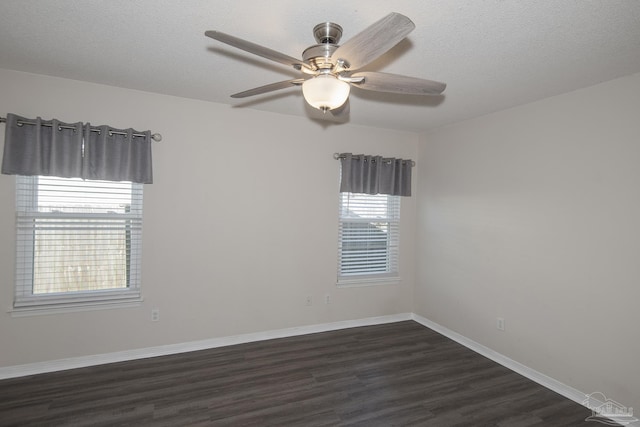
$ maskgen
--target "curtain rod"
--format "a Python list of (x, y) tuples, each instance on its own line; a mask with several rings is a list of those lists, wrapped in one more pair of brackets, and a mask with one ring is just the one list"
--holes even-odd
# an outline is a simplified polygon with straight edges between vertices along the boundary
[[(156, 143), (162, 141), (162, 135), (158, 133), (155, 133), (150, 136)], [(25, 125), (23, 124), (32, 125), (36, 125), (37, 123), (29, 121), (17, 120), (18, 125)], [(75, 129), (75, 127), (66, 125), (59, 125), (59, 129)], [(114, 131), (110, 131), (110, 134), (127, 135), (127, 132)], [(92, 127), (89, 129), (93, 132), (100, 132), (101, 129)], [(6, 123), (6, 117), (0, 117), (0, 123)], [(145, 136), (144, 134), (134, 133), (133, 136), (136, 137), (141, 137)], [(42, 126), (48, 127), (52, 127), (52, 124), (48, 123), (42, 123)]]
[[(333, 156), (335, 160), (343, 159), (346, 158), (346, 154), (334, 153)], [(384, 161), (389, 161), (394, 160), (396, 159), (386, 158), (381, 159)], [(415, 161), (411, 160), (411, 166), (414, 167), (415, 167), (416, 164)]]

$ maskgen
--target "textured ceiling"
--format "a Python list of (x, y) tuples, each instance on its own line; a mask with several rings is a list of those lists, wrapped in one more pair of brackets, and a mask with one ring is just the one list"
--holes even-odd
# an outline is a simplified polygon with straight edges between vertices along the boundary
[(306, 117), (313, 113), (306, 107), (298, 87), (246, 99), (230, 99), (232, 93), (299, 76), (294, 70), (233, 48), (204, 36), (205, 30), (219, 30), (298, 58), (306, 47), (314, 44), (312, 29), (316, 24), (330, 20), (344, 27), (343, 42), (392, 11), (409, 16), (417, 28), (388, 54), (364, 68), (446, 82), (448, 86), (442, 97), (399, 96), (352, 89), (349, 122), (368, 126), (421, 131), (640, 72), (640, 1), (634, 0), (390, 0), (325, 0), (305, 3), (298, 0), (181, 0), (1, 0), (0, 5), (0, 68), (36, 73), (222, 103), (239, 108), (249, 108)]

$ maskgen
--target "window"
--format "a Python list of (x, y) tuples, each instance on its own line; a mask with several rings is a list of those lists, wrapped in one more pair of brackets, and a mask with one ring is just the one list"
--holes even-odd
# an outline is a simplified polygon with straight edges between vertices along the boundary
[(344, 192), (340, 194), (339, 231), (339, 254), (338, 283), (343, 284), (384, 280), (391, 278), (398, 278), (398, 256), (399, 238), (400, 196), (359, 194)]
[(59, 308), (140, 300), (140, 274), (143, 185), (129, 182), (114, 182), (38, 176), (16, 176), (17, 214), (16, 218), (17, 236), (15, 308)]

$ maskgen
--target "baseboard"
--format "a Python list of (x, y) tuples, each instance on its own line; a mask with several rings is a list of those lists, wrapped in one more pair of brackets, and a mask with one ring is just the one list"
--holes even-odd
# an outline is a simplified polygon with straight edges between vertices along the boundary
[(311, 325), (224, 337), (160, 346), (96, 355), (78, 357), (6, 367), (0, 368), (0, 379), (5, 379), (32, 375), (105, 364), (189, 352), (252, 342), (303, 335), (343, 329), (412, 320), (413, 313), (400, 314)]
[(556, 380), (505, 356), (462, 335), (419, 315), (413, 314), (411, 319), (441, 334), (478, 353), (543, 386), (583, 406), (586, 394)]

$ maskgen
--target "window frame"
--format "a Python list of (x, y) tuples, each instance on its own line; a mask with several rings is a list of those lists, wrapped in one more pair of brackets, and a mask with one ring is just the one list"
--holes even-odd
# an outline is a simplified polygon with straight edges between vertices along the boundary
[[(400, 227), (401, 197), (392, 195), (380, 194), (373, 195), (357, 193), (341, 192), (339, 196), (338, 254), (337, 277), (337, 285), (343, 287), (351, 287), (390, 284), (397, 284), (401, 281), (400, 272)], [(344, 233), (345, 225), (350, 224), (372, 224), (370, 223), (382, 224), (388, 227), (385, 249), (386, 267), (384, 271), (374, 271), (344, 274), (344, 248), (345, 244)], [(348, 199), (354, 197), (363, 196), (367, 198), (386, 198), (386, 216), (356, 218), (345, 214), (348, 210)], [(379, 242), (379, 238), (372, 240)]]
[[(26, 176), (16, 175), (16, 257), (14, 299), (12, 313), (46, 313), (58, 311), (129, 306), (141, 304), (142, 220), (143, 184), (131, 182), (131, 207), (129, 212), (123, 213), (112, 212), (98, 213), (39, 212), (37, 199), (39, 176)], [(36, 224), (37, 219), (66, 219), (89, 220), (101, 219), (123, 221), (127, 247), (126, 252), (126, 277), (127, 287), (95, 290), (87, 290), (64, 292), (34, 293), (35, 240)], [(82, 180), (86, 182), (102, 182), (91, 180)]]

